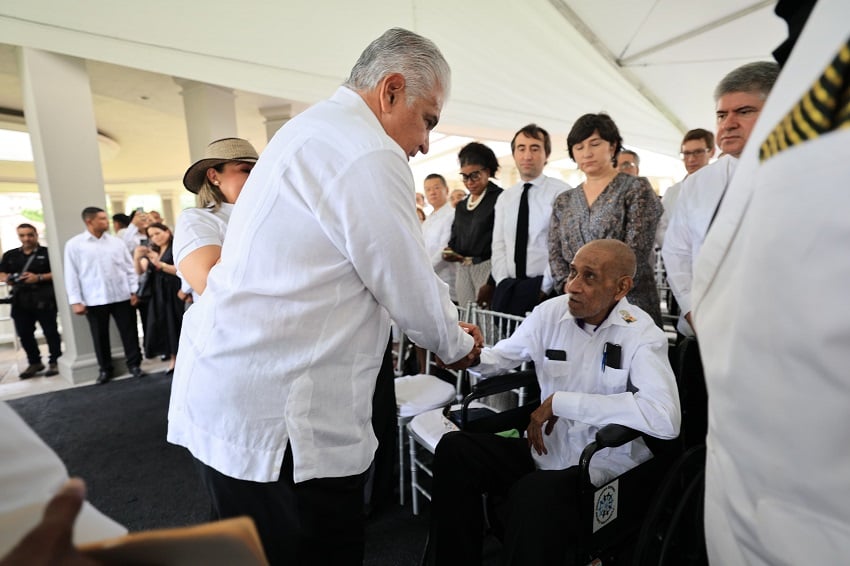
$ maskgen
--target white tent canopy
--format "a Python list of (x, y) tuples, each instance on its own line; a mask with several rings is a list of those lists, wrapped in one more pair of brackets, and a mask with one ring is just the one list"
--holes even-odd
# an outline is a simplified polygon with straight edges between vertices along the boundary
[[(563, 156), (564, 138), (575, 119), (583, 113), (606, 111), (617, 121), (627, 145), (675, 155), (683, 132), (694, 127), (713, 128), (712, 89), (724, 73), (745, 62), (766, 59), (785, 36), (784, 23), (772, 14), (773, 1), (742, 6), (740, 0), (520, 0), (413, 0), (406, 2), (385, 0), (306, 2), (151, 0), (140, 2), (42, 0), (38, 2), (7, 2), (0, 6), (0, 37), (5, 44), (55, 51), (89, 60), (95, 98), (122, 99), (122, 116), (134, 106), (147, 110), (137, 98), (139, 89), (107, 79), (119, 67), (216, 84), (261, 96), (246, 99), (260, 106), (282, 100), (306, 106), (326, 97), (339, 85), (364, 46), (390, 26), (408, 27), (436, 41), (453, 68), (453, 89), (439, 128), (440, 133), (507, 141), (516, 129), (533, 120), (547, 128), (558, 141), (554, 144)], [(188, 159), (184, 136), (174, 142), (176, 147), (162, 148), (175, 158), (144, 170), (130, 171), (144, 164), (143, 143), (133, 143), (105, 121), (112, 119), (108, 111), (96, 111), (99, 129), (114, 132), (123, 147), (112, 174), (106, 166), (106, 177), (178, 176)], [(0, 56), (0, 107), (19, 108), (20, 94), (14, 92), (12, 49), (5, 49), (5, 64)], [(155, 108), (179, 119), (182, 109)], [(179, 88), (165, 80), (179, 106)], [(138, 154), (126, 155), (131, 146)]]

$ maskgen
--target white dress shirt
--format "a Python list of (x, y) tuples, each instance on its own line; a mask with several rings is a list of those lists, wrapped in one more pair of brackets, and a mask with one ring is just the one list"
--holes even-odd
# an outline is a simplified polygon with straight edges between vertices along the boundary
[(665, 234), (681, 190), (683, 180), (672, 185), (666, 190), (662, 198), (663, 213), (659, 221), (655, 239), (656, 248), (661, 248), (663, 244)]
[(447, 202), (442, 207), (428, 216), (422, 226), (423, 236), (427, 252), (430, 257), (432, 266), (439, 277), (448, 285), (451, 299), (456, 300), (455, 282), (458, 263), (445, 261), (442, 256), (443, 250), (447, 247), (451, 234), (451, 230), (454, 219), (454, 208)]
[(667, 281), (681, 309), (681, 313), (677, 327), (680, 332), (687, 336), (694, 336), (694, 332), (683, 316), (692, 311), (691, 293), (694, 265), (718, 205), (735, 170), (738, 159), (726, 154), (713, 163), (702, 168), (682, 181), (682, 188), (678, 198), (666, 232), (662, 249), (662, 255), (667, 275)]
[(98, 238), (86, 231), (71, 238), (65, 245), (64, 256), (65, 283), (69, 304), (82, 304), (88, 306), (96, 306), (126, 301), (138, 290), (138, 276), (135, 270), (132, 259), (123, 241), (107, 233)]
[[(195, 250), (205, 246), (212, 245), (221, 247), (225, 237), (231, 213), (234, 205), (229, 203), (222, 203), (216, 211), (211, 208), (192, 208), (184, 210), (178, 218), (174, 233), (174, 260), (177, 267), (177, 274), (181, 279), (181, 290), (185, 293), (192, 293), (193, 301), (197, 301), (201, 296), (196, 294), (185, 279), (179, 269), (180, 262)], [(212, 270), (217, 266), (213, 265)]]
[(116, 237), (120, 237), (125, 244), (132, 257), (136, 249), (146, 237), (145, 233), (140, 232), (137, 226), (131, 223), (128, 227), (122, 230), (120, 236), (116, 232)]
[[(594, 332), (580, 326), (568, 309), (568, 294), (539, 304), (510, 337), (482, 351), (480, 364), (471, 368), (485, 376), (500, 374), (527, 361), (533, 361), (541, 389), (541, 399), (545, 399), (554, 393), (553, 410), (558, 419), (551, 434), (543, 436), (548, 454), (531, 453), (539, 469), (560, 470), (577, 464), (582, 451), (602, 426), (612, 423), (622, 424), (660, 438), (675, 438), (679, 433), (680, 411), (677, 386), (668, 358), (667, 338), (644, 311), (622, 299)], [(598, 485), (648, 459), (651, 454), (641, 439), (620, 447), (602, 450), (591, 462), (591, 480)], [(621, 345), (621, 370), (602, 366), (605, 342)], [(563, 351), (566, 360), (548, 359), (547, 350)]]
[(214, 211), (210, 208), (190, 208), (182, 211), (177, 220), (174, 233), (173, 253), (176, 266), (191, 253), (199, 248), (210, 245), (222, 246), (227, 230), (228, 224), (234, 205), (229, 203), (222, 203), (218, 209)]
[[(528, 277), (543, 275), (542, 290), (547, 293), (551, 291), (553, 286), (549, 265), (548, 235), (551, 221), (553, 204), (558, 195), (572, 188), (568, 183), (543, 175), (531, 181), (532, 185), (528, 193), (529, 217), (529, 232), (526, 262), (526, 273)], [(516, 278), (516, 266), (514, 260), (518, 211), (525, 180), (502, 192), (496, 203), (492, 243), (492, 275), (497, 285), (505, 278)]]
[(386, 132), (358, 93), (341, 86), (330, 99), (315, 105), (285, 124), (269, 143), (249, 177), (234, 208), (218, 267), (211, 271), (205, 292), (184, 318), (170, 404), (168, 441), (187, 447), (196, 458), (231, 478), (261, 482), (277, 481), (287, 444), (293, 451), (295, 481), (360, 474), (369, 467), (378, 444), (371, 426), (372, 396), (393, 320), (413, 341), (451, 363), (472, 351), (473, 339), (460, 329), (447, 287), (433, 272), (423, 241), (421, 227), (414, 210), (414, 180), (404, 152)]
[(762, 161), (758, 153), (761, 145), (815, 82), (848, 38), (848, 4), (843, 0), (819, 0), (756, 122), (733, 180), (697, 261), (694, 283), (694, 316), (697, 323), (709, 401), (705, 502), (706, 547), (712, 564), (763, 566), (846, 563), (850, 552), (850, 452), (847, 447), (850, 424), (850, 296), (846, 290), (850, 274), (850, 220), (850, 161), (846, 157), (850, 141), (850, 129), (835, 130), (791, 146)]

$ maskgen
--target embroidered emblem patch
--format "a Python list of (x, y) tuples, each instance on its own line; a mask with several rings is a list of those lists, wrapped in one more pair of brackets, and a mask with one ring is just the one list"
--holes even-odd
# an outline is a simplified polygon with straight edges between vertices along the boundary
[(594, 495), (594, 515), (592, 531), (594, 533), (618, 517), (618, 497), (619, 485), (618, 480), (615, 480), (596, 491)]
[(625, 322), (630, 323), (636, 322), (637, 320), (630, 312), (624, 309), (623, 309), (619, 311), (618, 311), (621, 316)]

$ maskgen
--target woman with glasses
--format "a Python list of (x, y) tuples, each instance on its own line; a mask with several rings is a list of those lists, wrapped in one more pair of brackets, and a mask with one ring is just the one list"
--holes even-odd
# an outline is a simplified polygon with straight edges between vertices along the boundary
[(567, 137), (568, 152), (585, 176), (585, 181), (577, 187), (560, 194), (555, 201), (549, 236), (550, 266), (556, 292), (562, 293), (570, 271), (570, 264), (579, 248), (593, 240), (607, 238), (620, 240), (630, 246), (638, 259), (634, 287), (627, 297), (630, 302), (647, 312), (655, 321), (658, 326), (662, 326), (659, 298), (654, 275), (654, 239), (662, 209), (660, 201), (647, 179), (620, 172), (616, 169), (617, 157), (622, 148), (622, 139), (615, 123), (606, 113), (584, 115), (577, 120)]
[(490, 277), (492, 236), (494, 221), (494, 209), (498, 196), (503, 190), (491, 181), (499, 168), (498, 160), (490, 147), (473, 141), (462, 148), (458, 156), (463, 182), (469, 192), (468, 196), (456, 205), (454, 221), (448, 246), (443, 254), (443, 258), (448, 261), (459, 262), (455, 285), (458, 304), (465, 307), (471, 301), (478, 301), (481, 306), (486, 306), (492, 293), (492, 285), (488, 286)]

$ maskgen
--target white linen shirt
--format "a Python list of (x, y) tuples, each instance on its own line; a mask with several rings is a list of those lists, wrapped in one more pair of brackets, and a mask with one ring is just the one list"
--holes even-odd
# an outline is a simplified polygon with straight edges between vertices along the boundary
[(682, 187), (666, 232), (662, 249), (662, 256), (667, 276), (667, 281), (680, 307), (681, 312), (677, 326), (678, 330), (686, 336), (694, 336), (694, 331), (684, 318), (693, 308), (691, 294), (694, 267), (715, 212), (738, 163), (738, 159), (730, 155), (725, 155), (713, 163), (702, 168), (682, 181)]
[[(528, 193), (529, 217), (529, 232), (526, 261), (526, 272), (528, 277), (543, 275), (542, 290), (547, 293), (551, 291), (553, 286), (549, 265), (549, 251), (548, 238), (554, 202), (558, 195), (573, 187), (560, 180), (543, 175), (531, 181), (532, 185)], [(525, 180), (502, 192), (496, 203), (492, 241), (491, 273), (497, 285), (506, 278), (516, 278), (516, 266), (514, 260), (518, 211)]]
[(131, 223), (128, 227), (122, 230), (120, 234), (116, 233), (116, 237), (120, 237), (126, 246), (131, 256), (132, 257), (136, 249), (147, 236), (144, 233), (140, 232), (136, 225)]
[[(222, 246), (234, 205), (230, 203), (221, 203), (217, 211), (210, 208), (192, 208), (184, 210), (178, 218), (174, 233), (173, 252), (177, 274), (181, 279), (181, 290), (185, 293), (192, 293), (193, 301), (198, 301), (201, 295), (195, 293), (183, 276), (179, 268), (180, 262), (195, 250), (208, 245)], [(217, 264), (211, 267), (215, 269)]]
[(733, 180), (697, 261), (694, 283), (694, 315), (697, 322), (709, 401), (705, 486), (705, 527), (707, 552), (712, 565), (780, 566), (846, 563), (850, 546), (850, 454), (847, 448), (850, 425), (850, 299), (846, 282), (850, 280), (849, 161), (850, 129), (835, 130), (790, 146), (761, 162), (759, 147), (816, 82), (848, 37), (848, 4), (842, 0), (820, 0), (815, 6), (754, 127)]
[(73, 237), (65, 244), (64, 257), (65, 283), (69, 304), (82, 304), (86, 306), (96, 306), (126, 301), (138, 290), (138, 277), (124, 241), (107, 233), (98, 238), (86, 231)]
[(438, 276), (448, 285), (451, 299), (456, 301), (455, 281), (458, 266), (457, 262), (449, 262), (443, 259), (442, 252), (447, 247), (451, 234), (451, 230), (454, 219), (454, 209), (448, 202), (439, 209), (430, 214), (422, 225), (422, 231), (426, 249), (433, 267)]
[[(539, 304), (510, 337), (482, 351), (480, 364), (470, 369), (485, 376), (497, 375), (528, 361), (533, 361), (541, 390), (541, 399), (545, 399), (554, 393), (553, 410), (558, 419), (551, 434), (543, 437), (548, 453), (539, 455), (532, 449), (532, 455), (539, 469), (558, 470), (577, 465), (582, 451), (602, 426), (612, 423), (625, 425), (658, 438), (675, 438), (678, 434), (681, 419), (677, 386), (668, 358), (667, 338), (646, 313), (623, 298), (594, 332), (581, 327), (568, 309), (569, 294)], [(591, 480), (596, 486), (648, 459), (651, 454), (642, 439), (620, 447), (601, 450), (591, 462)], [(606, 342), (621, 345), (621, 370), (603, 366), (603, 349)], [(548, 359), (547, 350), (565, 351), (566, 361)]]
[(663, 244), (665, 234), (681, 190), (683, 180), (672, 185), (666, 190), (662, 198), (662, 202), (663, 212), (658, 225), (656, 232), (655, 242), (656, 248), (661, 248)]
[(472, 351), (473, 339), (458, 326), (457, 310), (450, 301), (447, 286), (434, 273), (424, 246), (420, 224), (414, 212), (414, 180), (404, 152), (386, 132), (358, 93), (341, 86), (331, 98), (314, 106), (286, 123), (272, 139), (247, 180), (233, 211), (219, 265), (211, 271), (203, 297), (185, 314), (169, 410), (168, 441), (187, 447), (196, 458), (231, 478), (260, 482), (277, 481), (287, 444), (293, 452), (295, 483), (315, 478), (350, 476), (364, 472), (371, 463), (377, 443), (371, 424), (372, 396), (393, 319), (412, 340), (450, 363)]
[(227, 230), (228, 224), (234, 205), (229, 203), (222, 203), (218, 209), (214, 211), (210, 208), (192, 208), (184, 210), (178, 218), (175, 228), (174, 234), (173, 251), (176, 266), (192, 252), (202, 247), (210, 245), (222, 246)]

